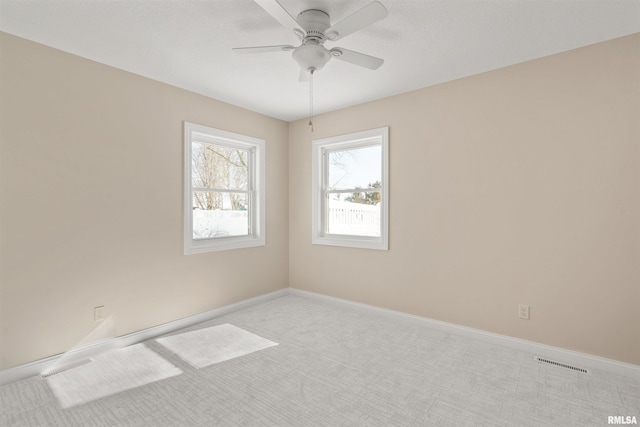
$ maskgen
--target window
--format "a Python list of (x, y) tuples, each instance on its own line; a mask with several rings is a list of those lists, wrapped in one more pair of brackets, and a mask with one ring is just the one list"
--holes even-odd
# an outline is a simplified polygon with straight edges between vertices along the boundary
[(186, 122), (184, 126), (185, 152), (185, 198), (184, 203), (185, 215), (184, 236), (185, 254), (221, 250), (260, 246), (265, 244), (264, 175), (264, 156), (265, 142), (261, 140)]
[(384, 250), (388, 250), (388, 127), (313, 141), (312, 186), (312, 243)]

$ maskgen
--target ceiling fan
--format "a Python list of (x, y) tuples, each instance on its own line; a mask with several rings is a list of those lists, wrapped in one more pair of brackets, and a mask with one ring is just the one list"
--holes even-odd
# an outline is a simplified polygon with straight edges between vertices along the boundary
[(332, 25), (328, 13), (318, 9), (312, 9), (301, 11), (295, 19), (281, 6), (277, 0), (254, 0), (285, 27), (293, 31), (302, 43), (298, 46), (283, 45), (233, 48), (233, 51), (239, 53), (256, 53), (286, 51), (292, 51), (293, 58), (301, 68), (300, 81), (306, 80), (309, 75), (322, 68), (332, 57), (349, 63), (373, 70), (377, 69), (384, 63), (383, 59), (339, 47), (328, 49), (323, 45), (327, 41), (337, 41), (361, 29), (386, 17), (388, 13), (387, 9), (377, 0), (370, 3), (346, 18)]

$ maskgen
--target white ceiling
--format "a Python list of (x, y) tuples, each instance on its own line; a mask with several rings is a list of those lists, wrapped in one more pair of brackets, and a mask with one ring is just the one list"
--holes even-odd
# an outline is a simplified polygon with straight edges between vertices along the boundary
[[(309, 107), (308, 84), (298, 82), (299, 69), (288, 51), (241, 56), (230, 51), (234, 47), (286, 44), (299, 44), (294, 36), (252, 0), (0, 0), (0, 30), (109, 65), (287, 121), (307, 117)], [(384, 65), (375, 72), (334, 59), (315, 75), (315, 112), (321, 113), (421, 88), (622, 36), (640, 32), (640, 0), (381, 0), (390, 13), (387, 18), (341, 40), (324, 44), (329, 48), (339, 46), (386, 59)], [(333, 24), (368, 4), (371, 0), (278, 0), (294, 16), (306, 9), (320, 9), (329, 13)]]

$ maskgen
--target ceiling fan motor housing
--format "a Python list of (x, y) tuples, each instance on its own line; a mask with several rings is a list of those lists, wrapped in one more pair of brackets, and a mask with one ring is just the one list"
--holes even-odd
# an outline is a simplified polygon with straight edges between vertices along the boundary
[(303, 11), (298, 15), (296, 20), (300, 25), (307, 32), (307, 36), (303, 39), (303, 43), (310, 41), (314, 41), (321, 45), (326, 39), (324, 32), (330, 27), (330, 18), (328, 14), (320, 10), (311, 9)]

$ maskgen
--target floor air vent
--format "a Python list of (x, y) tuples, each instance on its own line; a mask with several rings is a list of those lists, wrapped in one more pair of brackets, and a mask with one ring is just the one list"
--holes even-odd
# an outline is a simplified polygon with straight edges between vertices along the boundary
[(92, 362), (92, 359), (86, 359), (71, 363), (67, 365), (56, 367), (41, 374), (41, 378), (46, 378), (78, 367)]
[(539, 357), (535, 357), (536, 361), (544, 363), (564, 368), (583, 373), (587, 374), (589, 373), (587, 369), (573, 366), (559, 362)]

